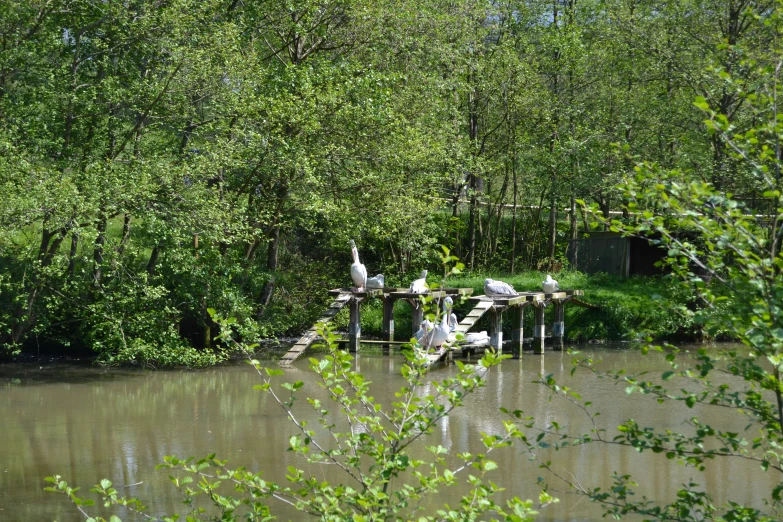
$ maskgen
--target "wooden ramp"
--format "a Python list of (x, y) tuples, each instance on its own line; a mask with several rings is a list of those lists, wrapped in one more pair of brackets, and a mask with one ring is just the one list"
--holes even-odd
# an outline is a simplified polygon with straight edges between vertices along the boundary
[(588, 303), (576, 297), (570, 298), (570, 302), (578, 306), (590, 309), (600, 309), (600, 306), (595, 305), (591, 303)]
[(428, 360), (425, 367), (428, 367), (437, 362), (441, 359), (448, 353), (448, 349), (442, 345), (434, 351), (427, 354)]
[(465, 316), (462, 321), (460, 321), (456, 328), (456, 331), (466, 334), (470, 328), (472, 328), (485, 313), (491, 309), (494, 303), (491, 299), (478, 301), (470, 313)]
[(310, 329), (308, 329), (305, 333), (289, 350), (280, 360), (278, 364), (285, 365), (289, 365), (299, 357), (313, 342), (318, 336), (317, 329), (318, 323), (327, 323), (349, 302), (353, 294), (350, 292), (340, 292), (328, 308)]
[[(484, 314), (491, 309), (494, 303), (491, 299), (478, 301), (475, 307), (463, 319), (457, 326), (456, 331), (463, 334), (467, 333), (469, 329), (473, 327)], [(433, 352), (427, 354), (428, 358), (427, 366), (430, 366), (443, 358), (448, 353), (448, 349), (442, 346)]]

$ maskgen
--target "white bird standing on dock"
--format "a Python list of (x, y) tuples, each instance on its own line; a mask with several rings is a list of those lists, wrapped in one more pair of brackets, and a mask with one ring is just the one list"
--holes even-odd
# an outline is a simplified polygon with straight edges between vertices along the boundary
[(456, 340), (457, 334), (458, 319), (455, 313), (452, 312), (453, 301), (450, 296), (447, 296), (444, 301), (444, 306), (445, 312), (448, 316), (449, 334), (448, 338), (448, 342), (453, 342)]
[(427, 349), (432, 348), (439, 348), (448, 339), (450, 331), (449, 330), (449, 322), (448, 314), (444, 313), (440, 323), (433, 328), (419, 341), (423, 348)]
[(422, 321), (422, 322), (418, 331), (414, 333), (414, 338), (421, 343), (422, 339), (426, 337), (426, 336), (433, 327), (433, 323), (427, 319)]
[(512, 286), (504, 282), (487, 278), (484, 284), (484, 291), (485, 295), (519, 295)]
[(428, 272), (427, 270), (423, 270), (419, 279), (414, 280), (411, 284), (409, 288), (409, 293), (416, 293), (420, 294), (425, 293), (428, 291), (426, 284), (426, 279)]
[(366, 285), (368, 289), (384, 289), (384, 275), (382, 274), (375, 275), (377, 276), (367, 278)]
[(365, 289), (367, 281), (367, 272), (365, 266), (360, 262), (359, 257), (358, 250), (356, 247), (354, 240), (350, 240), (351, 250), (352, 248), (353, 263), (350, 270), (352, 279), (358, 290), (362, 291)]
[(458, 322), (457, 316), (452, 312), (453, 302), (452, 298), (448, 295), (444, 300), (444, 312), (448, 317), (449, 333), (456, 331), (456, 329)]
[(546, 279), (542, 283), (542, 287), (544, 292), (550, 294), (555, 292), (559, 289), (559, 285), (556, 280), (552, 279), (551, 275), (547, 274)]

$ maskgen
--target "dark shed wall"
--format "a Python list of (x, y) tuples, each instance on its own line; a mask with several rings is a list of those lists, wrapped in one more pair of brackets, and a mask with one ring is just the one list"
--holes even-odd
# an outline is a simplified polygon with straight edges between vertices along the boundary
[(571, 266), (582, 272), (589, 274), (600, 272), (616, 275), (629, 276), (629, 264), (630, 256), (628, 239), (621, 237), (591, 237), (591, 238), (571, 240), (569, 244), (568, 257)]
[(666, 257), (666, 250), (658, 246), (643, 238), (630, 238), (630, 275), (641, 275), (650, 276), (664, 273), (664, 270), (660, 267), (655, 266), (656, 263)]
[(653, 275), (662, 273), (661, 269), (654, 264), (663, 258), (667, 252), (643, 238), (627, 238), (614, 234), (600, 233), (588, 238), (570, 240), (567, 257), (572, 267), (584, 273), (590, 274), (600, 272), (627, 277), (631, 275)]

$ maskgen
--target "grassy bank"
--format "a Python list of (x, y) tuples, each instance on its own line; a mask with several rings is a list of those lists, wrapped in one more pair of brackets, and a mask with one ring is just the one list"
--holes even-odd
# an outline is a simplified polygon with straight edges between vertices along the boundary
[[(687, 309), (691, 295), (669, 279), (657, 277), (642, 277), (622, 278), (604, 274), (590, 275), (572, 272), (556, 275), (562, 289), (580, 289), (585, 291), (582, 300), (598, 307), (594, 309), (586, 308), (571, 304), (565, 308), (566, 339), (571, 342), (581, 342), (599, 340), (633, 340), (650, 336), (656, 340), (689, 340), (699, 336), (694, 331)], [(483, 284), (486, 277), (506, 281), (520, 291), (540, 290), (542, 281), (546, 274), (538, 272), (527, 272), (515, 275), (499, 274), (468, 274), (448, 279), (448, 286), (473, 288), (475, 295), (483, 294)], [(365, 336), (380, 336), (382, 325), (382, 306), (380, 300), (373, 300), (362, 308), (362, 328)], [(411, 335), (409, 305), (398, 301), (395, 310), (395, 331), (397, 340), (407, 338)], [(454, 307), (460, 320), (470, 309), (470, 302), (464, 302)], [(525, 321), (528, 336), (533, 323), (532, 307), (527, 307)], [(347, 327), (348, 313), (344, 311), (335, 319), (338, 327)], [(489, 322), (486, 316), (477, 325), (477, 330), (489, 330)], [(509, 335), (511, 328), (509, 313), (504, 318), (504, 331)], [(547, 307), (547, 326), (551, 325), (553, 308)]]

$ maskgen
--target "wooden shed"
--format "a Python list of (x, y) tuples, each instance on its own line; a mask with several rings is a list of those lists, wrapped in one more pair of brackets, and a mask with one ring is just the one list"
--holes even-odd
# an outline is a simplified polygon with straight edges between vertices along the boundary
[(594, 232), (588, 237), (569, 241), (567, 256), (571, 267), (588, 274), (602, 272), (627, 277), (633, 275), (652, 275), (662, 273), (662, 269), (656, 266), (656, 262), (664, 258), (666, 254), (665, 250), (652, 243), (648, 239), (633, 237), (625, 237), (613, 232)]

